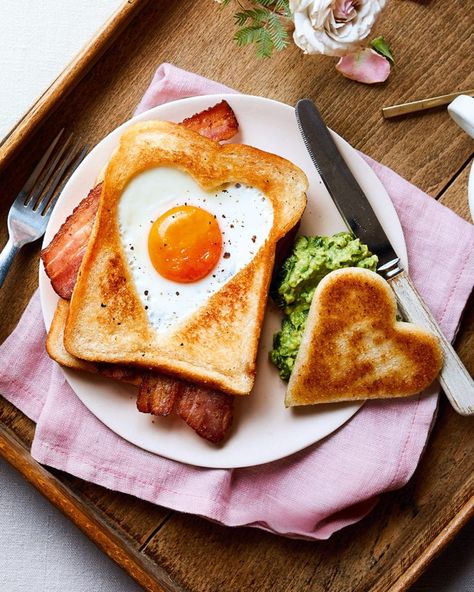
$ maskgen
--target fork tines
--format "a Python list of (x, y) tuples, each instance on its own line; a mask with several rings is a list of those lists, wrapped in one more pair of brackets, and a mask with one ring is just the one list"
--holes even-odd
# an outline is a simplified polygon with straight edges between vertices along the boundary
[[(15, 200), (18, 205), (22, 205), (39, 213), (44, 216), (49, 212), (55, 204), (67, 179), (84, 158), (88, 150), (87, 146), (82, 146), (79, 140), (73, 141), (73, 133), (63, 142), (59, 142), (65, 130), (63, 128), (50, 145), (30, 176)], [(59, 186), (59, 191), (55, 193)]]

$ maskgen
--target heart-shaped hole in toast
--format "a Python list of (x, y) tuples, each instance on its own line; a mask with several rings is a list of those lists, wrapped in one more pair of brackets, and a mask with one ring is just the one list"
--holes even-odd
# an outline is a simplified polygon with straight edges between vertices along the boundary
[[(121, 196), (118, 208), (118, 219), (123, 250), (139, 297), (146, 311), (151, 325), (157, 330), (163, 331), (172, 327), (202, 306), (234, 276), (249, 263), (268, 238), (273, 224), (273, 209), (271, 201), (258, 189), (239, 182), (227, 183), (217, 190), (207, 192), (187, 173), (176, 168), (164, 167), (155, 167), (142, 172), (133, 178)], [(217, 262), (205, 276), (196, 281), (175, 281), (162, 275), (154, 266), (151, 257), (149, 236), (155, 221), (169, 212), (173, 216), (181, 209), (197, 209), (208, 214), (209, 221), (204, 216), (198, 217), (197, 224), (207, 226), (212, 221), (222, 242)], [(185, 262), (192, 270), (193, 262), (185, 251), (181, 254), (182, 233), (195, 231), (196, 241), (206, 247), (205, 243), (212, 239), (205, 228), (189, 228), (189, 223), (179, 228), (179, 222), (175, 222), (174, 236), (167, 239), (168, 243), (174, 240), (176, 245), (166, 243), (154, 248), (174, 247), (174, 253), (185, 258)], [(202, 264), (202, 260), (196, 259), (196, 265)]]

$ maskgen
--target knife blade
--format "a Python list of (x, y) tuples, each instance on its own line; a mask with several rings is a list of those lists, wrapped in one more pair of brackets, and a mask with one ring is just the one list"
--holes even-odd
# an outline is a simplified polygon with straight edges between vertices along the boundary
[(399, 309), (405, 319), (423, 326), (438, 336), (443, 353), (444, 361), (439, 380), (454, 409), (462, 415), (474, 415), (474, 382), (451, 345), (446, 338), (403, 267), (385, 232), (375, 214), (367, 198), (339, 151), (317, 108), (310, 99), (299, 100), (295, 109), (297, 122), (304, 142), (311, 158), (329, 193), (346, 224), (353, 234), (369, 247), (379, 258), (379, 266), (377, 270), (390, 284), (396, 296)]

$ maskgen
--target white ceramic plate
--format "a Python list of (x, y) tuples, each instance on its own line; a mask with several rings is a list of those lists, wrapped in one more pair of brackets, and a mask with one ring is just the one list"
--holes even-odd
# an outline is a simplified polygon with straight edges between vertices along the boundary
[[(285, 387), (275, 368), (268, 360), (273, 334), (280, 328), (281, 316), (277, 309), (269, 303), (263, 329), (258, 360), (256, 385), (249, 397), (236, 397), (235, 420), (229, 437), (222, 446), (211, 445), (199, 437), (179, 418), (157, 418), (137, 412), (135, 404), (136, 389), (101, 377), (64, 369), (65, 377), (77, 395), (90, 411), (112, 430), (135, 445), (159, 455), (197, 466), (227, 468), (257, 465), (283, 458), (320, 440), (345, 423), (360, 407), (360, 403), (317, 406), (288, 410), (283, 405)], [(304, 169), (309, 179), (308, 205), (302, 220), (301, 234), (329, 234), (346, 229), (341, 218), (311, 161), (298, 131), (293, 108), (282, 103), (259, 97), (230, 94), (188, 98), (157, 107), (131, 120), (111, 133), (92, 150), (68, 182), (58, 202), (45, 235), (44, 244), (48, 244), (66, 217), (95, 183), (95, 179), (108, 160), (125, 127), (138, 120), (161, 119), (177, 122), (226, 98), (235, 112), (241, 129), (236, 140), (285, 157)], [(406, 264), (407, 257), (403, 233), (395, 210), (383, 186), (367, 164), (343, 139), (335, 135), (336, 143), (367, 196), (401, 259)], [(58, 299), (40, 265), (40, 291), (45, 324), (49, 328)]]

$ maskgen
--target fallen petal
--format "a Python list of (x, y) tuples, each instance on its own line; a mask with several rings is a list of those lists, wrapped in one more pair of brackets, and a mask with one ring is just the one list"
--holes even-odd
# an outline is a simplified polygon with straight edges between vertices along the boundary
[(346, 77), (359, 82), (370, 84), (384, 82), (388, 77), (390, 73), (390, 64), (388, 60), (369, 47), (341, 57), (336, 65), (336, 69)]

